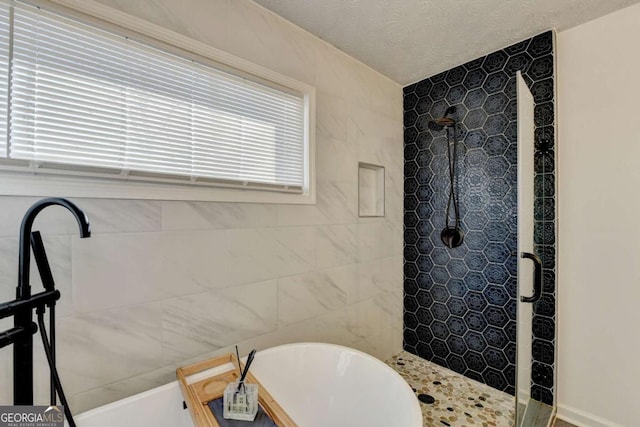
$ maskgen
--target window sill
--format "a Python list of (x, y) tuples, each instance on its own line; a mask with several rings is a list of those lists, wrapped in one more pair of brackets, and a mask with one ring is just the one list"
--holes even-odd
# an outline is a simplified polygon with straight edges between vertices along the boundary
[(302, 194), (281, 193), (272, 191), (246, 190), (214, 187), (194, 187), (155, 183), (133, 182), (71, 177), (21, 175), (23, 174), (1, 173), (0, 178), (2, 184), (0, 188), (0, 196), (36, 196), (43, 197), (50, 196), (118, 199), (163, 200), (228, 202), (282, 204), (315, 204), (316, 196), (313, 187)]

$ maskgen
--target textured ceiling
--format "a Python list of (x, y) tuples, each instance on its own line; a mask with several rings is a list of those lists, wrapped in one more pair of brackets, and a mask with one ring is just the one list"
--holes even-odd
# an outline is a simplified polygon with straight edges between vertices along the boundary
[(394, 0), (253, 0), (335, 46), (403, 85), (410, 84), (552, 28), (563, 30), (639, 2), (639, 0)]

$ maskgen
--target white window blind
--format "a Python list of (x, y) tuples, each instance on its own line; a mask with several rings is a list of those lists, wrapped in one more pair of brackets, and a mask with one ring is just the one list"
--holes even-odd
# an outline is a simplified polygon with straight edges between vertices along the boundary
[[(258, 83), (63, 17), (25, 5), (17, 5), (14, 10), (8, 158), (30, 162), (39, 171), (84, 171), (91, 174), (142, 180), (166, 180), (201, 185), (223, 185), (283, 191), (301, 192), (304, 184), (305, 162), (305, 95)], [(0, 63), (0, 88), (4, 74), (8, 68)], [(0, 33), (0, 45), (9, 35)]]
[(9, 53), (10, 31), (10, 9), (8, 4), (0, 3), (0, 157), (6, 157), (7, 153), (7, 118), (8, 96)]

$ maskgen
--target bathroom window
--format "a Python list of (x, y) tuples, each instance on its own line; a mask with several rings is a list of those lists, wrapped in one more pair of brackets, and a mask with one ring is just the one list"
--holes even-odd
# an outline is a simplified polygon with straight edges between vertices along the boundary
[[(294, 196), (309, 196), (311, 192), (311, 141), (310, 126), (314, 89), (302, 84), (283, 85), (208, 59), (126, 35), (17, 2), (11, 14), (7, 5), (0, 12), (0, 53), (6, 63), (0, 63), (0, 82), (8, 82), (8, 86), (0, 85), (0, 96), (5, 102), (0, 109), (9, 118), (0, 128), (7, 133), (7, 141), (0, 141), (0, 153), (4, 153), (3, 169), (18, 173), (20, 195), (29, 189), (22, 184), (28, 175), (38, 188), (53, 178), (65, 188), (74, 188), (80, 179), (96, 188), (100, 194), (93, 194), (86, 188), (74, 196), (222, 200), (296, 203)], [(270, 199), (266, 192), (277, 193), (283, 197)], [(243, 198), (247, 194), (263, 193), (256, 198)], [(125, 193), (119, 194), (117, 183), (123, 186)]]

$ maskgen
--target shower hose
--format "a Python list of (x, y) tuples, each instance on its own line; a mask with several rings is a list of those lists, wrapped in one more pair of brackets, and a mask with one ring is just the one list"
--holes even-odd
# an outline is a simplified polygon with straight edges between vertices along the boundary
[(446, 228), (450, 228), (449, 223), (451, 206), (453, 205), (455, 220), (455, 230), (459, 230), (460, 220), (459, 207), (457, 191), (455, 168), (457, 160), (457, 139), (455, 134), (456, 130), (455, 126), (446, 128), (447, 136), (447, 150), (449, 166), (449, 174), (450, 188), (448, 202), (446, 209)]
[[(44, 307), (39, 307), (37, 310), (38, 323), (41, 335), (43, 345), (51, 373), (51, 378), (54, 383), (57, 392), (64, 409), (65, 417), (70, 427), (77, 427), (71, 413), (57, 370), (55, 363), (52, 349), (47, 336), (47, 332), (45, 328), (44, 319)], [(53, 404), (56, 402), (50, 402)]]

